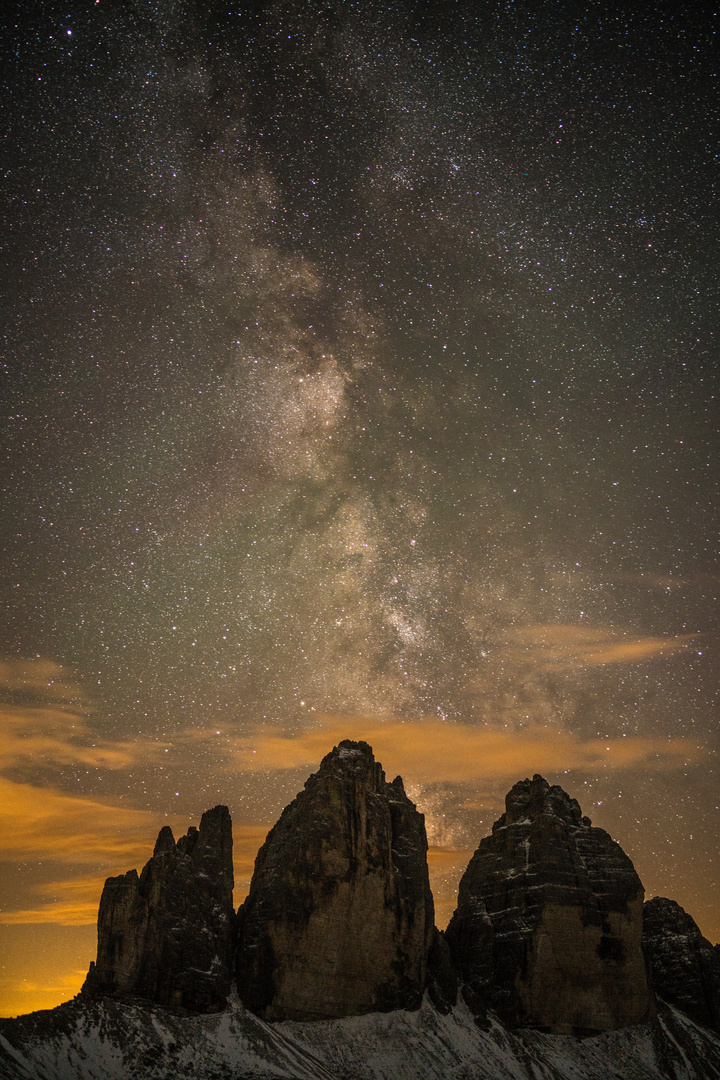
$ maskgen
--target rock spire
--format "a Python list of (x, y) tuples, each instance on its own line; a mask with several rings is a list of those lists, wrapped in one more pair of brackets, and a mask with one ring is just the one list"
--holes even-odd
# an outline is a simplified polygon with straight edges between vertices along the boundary
[(272, 829), (258, 855), (249, 895), (240, 911), (237, 967), (238, 991), (245, 1004), (264, 1019), (322, 1019), (419, 1006), (426, 982), (428, 954), (434, 939), (434, 910), (428, 880), (424, 819), (406, 795), (400, 778), (388, 783), (367, 742), (343, 741), (329, 753)]
[(176, 844), (169, 826), (160, 830), (153, 855), (139, 876), (136, 870), (106, 880), (99, 907), (97, 960), (90, 970), (83, 991), (94, 996), (138, 997), (185, 1012), (211, 1012), (224, 1008), (231, 984), (235, 918), (233, 904), (232, 828), (229, 810), (223, 805), (203, 813), (199, 829), (192, 827)]
[(631, 861), (605, 831), (594, 827), (564, 790), (538, 775), (515, 784), (506, 798), (506, 810), (476, 851), (459, 886), (458, 906), (446, 934), (460, 978), (465, 981), (465, 997), (479, 1011), (490, 1006), (510, 1026), (531, 1026), (560, 1033), (589, 1033), (642, 1022), (654, 1014), (654, 1000), (648, 982), (641, 944), (643, 889)]
[(481, 1027), (492, 1009), (506, 1026), (585, 1035), (639, 1023), (655, 1016), (655, 993), (702, 1025), (720, 1030), (720, 948), (705, 940), (691, 917), (671, 899), (655, 898), (643, 906), (643, 888), (629, 858), (603, 829), (594, 828), (576, 801), (538, 775), (515, 784), (506, 797), (506, 810), (476, 851), (460, 883), (457, 909), (444, 936), (436, 930), (428, 876), (425, 822), (405, 793), (400, 776), (389, 784), (368, 743), (343, 741), (329, 753), (276, 823), (257, 856), (250, 892), (236, 917), (233, 910), (232, 830), (228, 808), (216, 805), (176, 843), (169, 827), (160, 830), (153, 854), (140, 875), (134, 870), (105, 882), (98, 918), (98, 952), (83, 988), (83, 996), (154, 1002), (183, 1014), (222, 1011), (235, 978), (242, 1003), (264, 1020), (321, 1020), (418, 1007), (426, 990), (438, 1011), (447, 1013), (456, 1002), (457, 980)]

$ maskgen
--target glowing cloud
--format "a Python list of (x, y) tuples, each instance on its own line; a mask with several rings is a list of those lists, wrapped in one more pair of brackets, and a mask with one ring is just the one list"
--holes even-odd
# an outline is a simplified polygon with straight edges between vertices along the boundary
[(64, 667), (52, 659), (39, 657), (31, 659), (0, 658), (0, 692), (14, 694), (37, 696), (45, 700), (60, 701), (76, 701), (80, 695), (78, 685), (68, 681)]
[(37, 765), (40, 760), (57, 764), (81, 764), (116, 770), (126, 768), (134, 764), (158, 760), (164, 749), (162, 744), (149, 740), (128, 741), (124, 742), (99, 739), (93, 742), (93, 736), (85, 718), (77, 712), (51, 706), (18, 708), (0, 705), (0, 755), (4, 769), (17, 765), (28, 764)]
[(231, 752), (234, 766), (246, 772), (308, 767), (314, 769), (333, 744), (347, 738), (364, 739), (372, 746), (376, 756), (393, 776), (398, 771), (405, 777), (430, 782), (509, 778), (515, 780), (529, 773), (570, 769), (607, 767), (628, 768), (642, 764), (656, 768), (673, 768), (699, 759), (704, 753), (701, 748), (682, 739), (627, 737), (585, 740), (563, 729), (537, 726), (517, 731), (450, 723), (431, 718), (412, 722), (326, 718), (317, 726), (294, 738), (266, 729), (258, 730), (256, 737), (239, 740)]
[[(121, 874), (132, 868), (141, 869), (152, 854), (153, 844), (129, 836), (121, 851), (113, 850), (103, 851), (110, 863), (91, 873), (71, 879), (47, 882), (35, 887), (33, 891), (41, 901), (30, 907), (6, 910), (0, 914), (0, 925), (47, 923), (70, 926), (95, 924), (102, 890), (107, 877)], [(234, 848), (235, 904), (241, 903), (248, 891), (256, 855), (268, 832), (266, 825), (236, 825), (233, 829)], [(73, 846), (88, 836), (76, 836), (70, 839)], [(98, 836), (97, 845), (102, 845), (105, 837)]]
[(671, 637), (634, 637), (611, 628), (583, 627), (571, 624), (532, 624), (510, 631), (505, 648), (509, 658), (516, 662), (537, 664), (548, 670), (583, 668), (616, 663), (635, 663), (663, 655), (668, 655), (686, 650), (697, 635), (688, 634)]
[(33, 907), (6, 911), (0, 915), (0, 924), (6, 925), (44, 923), (50, 923), (69, 926), (95, 924), (97, 917), (99, 901), (104, 883), (109, 874), (103, 871), (68, 880), (58, 881), (36, 887), (33, 891), (52, 898)]
[(430, 883), (435, 909), (435, 923), (441, 929), (447, 925), (457, 905), (457, 892), (458, 882), (467, 867), (473, 852), (469, 850), (455, 849), (437, 847), (430, 845), (428, 852), (428, 864)]
[(56, 970), (52, 981), (42, 980), (23, 979), (9, 987), (7, 994), (0, 994), (0, 1009), (3, 1015), (20, 1015), (37, 1010), (54, 1008), (59, 1002), (67, 1001), (79, 992), (84, 982), (87, 972), (84, 968), (66, 971)]
[(233, 854), (235, 885), (234, 897), (236, 906), (240, 904), (247, 894), (252, 876), (256, 856), (259, 849), (265, 840), (271, 826), (264, 825), (233, 825)]
[(31, 857), (76, 863), (105, 864), (121, 860), (128, 863), (126, 869), (145, 856), (155, 837), (155, 816), (147, 811), (135, 810), (102, 802), (96, 799), (73, 797), (56, 790), (16, 782), (0, 777), (0, 859), (6, 860)]
[(49, 659), (38, 658), (34, 660), (0, 660), (0, 692), (7, 700), (0, 704), (0, 760), (3, 770), (16, 766), (36, 765), (40, 762), (54, 764), (80, 764), (115, 770), (126, 768), (137, 763), (147, 763), (158, 759), (165, 749), (163, 744), (153, 740), (118, 741), (100, 738), (94, 734), (88, 718), (91, 712), (78, 686), (68, 679), (62, 666)]

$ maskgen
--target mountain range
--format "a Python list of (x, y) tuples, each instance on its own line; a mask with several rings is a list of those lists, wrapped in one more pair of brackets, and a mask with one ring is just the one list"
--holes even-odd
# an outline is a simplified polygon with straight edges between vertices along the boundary
[(79, 996), (56, 1009), (0, 1022), (0, 1076), (5, 1080), (248, 1079), (422, 1080), (710, 1080), (720, 1078), (720, 946), (711, 945), (681, 906), (663, 897), (644, 902), (644, 890), (630, 859), (613, 839), (584, 816), (576, 800), (538, 775), (518, 782), (507, 795), (505, 811), (475, 852), (459, 886), (456, 910), (444, 934), (435, 928), (424, 819), (407, 796), (400, 777), (388, 782), (368, 743), (343, 741), (331, 751), (272, 828), (257, 857), (249, 894), (237, 913), (233, 910), (232, 827), (228, 807), (215, 806), (177, 842), (168, 826), (162, 829), (146, 867), (107, 880), (99, 904), (97, 954)]

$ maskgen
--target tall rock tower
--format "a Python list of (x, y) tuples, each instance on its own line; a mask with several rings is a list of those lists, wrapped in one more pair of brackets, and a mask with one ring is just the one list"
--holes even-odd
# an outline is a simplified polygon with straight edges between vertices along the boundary
[(226, 806), (217, 806), (203, 814), (199, 830), (193, 826), (176, 844), (169, 826), (160, 831), (153, 854), (139, 877), (135, 870), (106, 881), (99, 907), (97, 963), (91, 965), (83, 993), (141, 998), (185, 1012), (199, 1013), (223, 1009), (231, 985), (235, 919), (233, 907), (232, 825)]
[(506, 811), (478, 847), (459, 886), (458, 906), (446, 934), (460, 976), (466, 985), (466, 997), (479, 1008), (492, 1007), (509, 1026), (531, 1026), (558, 1033), (591, 1033), (641, 1022), (654, 1015), (654, 999), (649, 986), (641, 944), (643, 888), (630, 859), (603, 829), (595, 828), (565, 791), (537, 775), (516, 784), (506, 797)]
[(323, 759), (319, 771), (309, 778), (304, 789), (283, 812), (257, 856), (250, 892), (240, 912), (237, 966), (238, 992), (246, 1005), (265, 1019), (322, 1019), (419, 1006), (426, 980), (428, 955), (434, 933), (434, 909), (428, 881), (424, 819), (405, 794), (400, 777), (389, 784), (367, 743), (343, 741)]

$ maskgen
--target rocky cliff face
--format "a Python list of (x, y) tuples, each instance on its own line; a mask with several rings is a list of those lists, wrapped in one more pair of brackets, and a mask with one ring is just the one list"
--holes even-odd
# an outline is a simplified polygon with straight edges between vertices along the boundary
[(319, 1019), (418, 1007), (426, 984), (427, 960), (434, 933), (434, 911), (428, 880), (424, 819), (407, 797), (400, 778), (388, 784), (367, 743), (344, 741), (323, 759), (319, 771), (307, 780), (304, 791), (286, 808), (258, 854), (249, 895), (239, 913), (238, 991), (245, 1004), (264, 1019)]
[(169, 826), (161, 830), (152, 856), (139, 877), (135, 870), (106, 881), (99, 907), (97, 962), (92, 965), (82, 992), (94, 996), (138, 997), (185, 1012), (209, 1012), (224, 1008), (231, 984), (234, 935), (232, 833), (230, 816), (226, 806), (217, 806), (203, 814), (199, 830), (193, 826), (176, 844)]
[(560, 1033), (588, 1033), (622, 1027), (648, 1019), (655, 1011), (641, 947), (643, 888), (630, 860), (608, 834), (583, 818), (577, 802), (538, 775), (515, 785), (506, 798), (506, 812), (493, 827), (492, 835), (481, 842), (460, 884), (457, 908), (446, 934), (459, 974), (466, 984), (466, 999), (479, 1010), (491, 1006), (508, 1025), (537, 1027)]
[(645, 902), (643, 913), (643, 946), (648, 962), (652, 983), (658, 995), (671, 1004), (681, 1009), (696, 1022), (720, 1031), (720, 947), (714, 946), (703, 937), (695, 921), (674, 901), (659, 896)]

